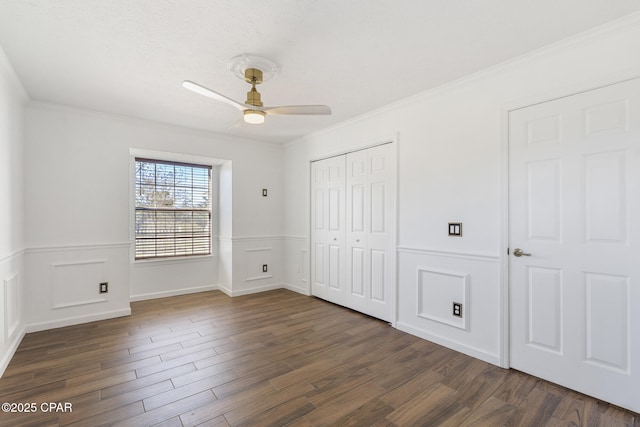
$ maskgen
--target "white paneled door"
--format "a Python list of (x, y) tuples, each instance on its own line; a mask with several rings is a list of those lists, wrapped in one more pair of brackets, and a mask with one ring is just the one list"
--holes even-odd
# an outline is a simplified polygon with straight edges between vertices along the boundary
[(391, 321), (393, 300), (395, 249), (395, 163), (392, 143), (319, 161), (312, 163), (312, 286), (312, 294), (387, 321)]
[(345, 296), (345, 175), (345, 156), (338, 156), (319, 162), (315, 162), (311, 164), (312, 184), (312, 269), (313, 273), (312, 282), (312, 294), (338, 304), (344, 304)]
[(346, 214), (347, 222), (346, 257), (347, 283), (346, 305), (354, 309), (385, 320), (390, 321), (390, 305), (393, 282), (393, 269), (395, 243), (393, 230), (394, 204), (393, 198), (395, 166), (391, 143), (347, 154), (346, 180)]
[(620, 83), (513, 111), (509, 115), (509, 203), (510, 361), (512, 367), (640, 413), (640, 282), (640, 79)]

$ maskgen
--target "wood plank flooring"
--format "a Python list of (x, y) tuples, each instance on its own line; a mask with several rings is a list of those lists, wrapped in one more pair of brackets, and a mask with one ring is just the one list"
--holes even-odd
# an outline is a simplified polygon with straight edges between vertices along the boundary
[[(132, 316), (27, 334), (0, 382), (0, 402), (36, 403), (36, 413), (0, 413), (0, 426), (312, 426), (638, 426), (638, 415), (519, 372), (499, 368), (394, 329), (385, 323), (323, 301), (284, 290), (279, 290), (230, 299), (217, 291), (132, 303)], [(72, 412), (42, 411), (41, 403), (71, 403)]]

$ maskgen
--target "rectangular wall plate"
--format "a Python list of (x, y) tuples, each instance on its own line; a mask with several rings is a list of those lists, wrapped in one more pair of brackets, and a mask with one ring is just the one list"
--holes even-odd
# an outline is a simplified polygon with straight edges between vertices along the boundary
[(456, 236), (461, 237), (462, 235), (462, 223), (460, 222), (451, 222), (449, 223), (448, 224), (448, 235), (451, 236)]
[(108, 282), (103, 282), (99, 284), (99, 293), (108, 293)]
[(262, 195), (263, 197), (267, 197), (267, 191), (268, 193), (267, 189), (262, 189)]
[(267, 264), (264, 264), (262, 267), (262, 271), (264, 272), (268, 272), (268, 268)]
[(453, 316), (460, 317), (462, 318), (462, 305), (461, 303), (453, 302), (452, 311)]

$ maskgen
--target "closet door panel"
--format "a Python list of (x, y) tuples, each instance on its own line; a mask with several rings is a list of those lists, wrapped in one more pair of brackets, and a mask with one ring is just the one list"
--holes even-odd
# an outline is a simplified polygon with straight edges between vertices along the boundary
[(370, 251), (371, 279), (370, 298), (374, 301), (384, 303), (386, 295), (385, 288), (388, 284), (386, 280), (386, 252), (374, 249)]
[(344, 304), (346, 291), (345, 245), (346, 221), (345, 191), (346, 179), (345, 156), (337, 156), (320, 162), (326, 164), (327, 218), (326, 240), (328, 249), (326, 269), (326, 274), (328, 281), (326, 299), (339, 304)]
[(312, 193), (311, 225), (311, 294), (322, 298), (326, 298), (326, 265), (325, 260), (328, 254), (326, 245), (327, 241), (327, 223), (326, 219), (327, 211), (327, 204), (326, 171), (327, 165), (322, 162), (313, 162), (311, 165), (311, 195)]
[(365, 203), (364, 205), (365, 189), (361, 184), (351, 185), (348, 195), (349, 206), (351, 215), (347, 215), (350, 221), (349, 233), (365, 233)]
[(370, 233), (386, 233), (386, 210), (387, 204), (385, 198), (385, 192), (386, 182), (375, 182), (371, 184), (371, 220), (370, 222), (371, 226)]
[(350, 278), (349, 295), (356, 297), (363, 298), (365, 295), (364, 267), (365, 261), (365, 251), (361, 248), (353, 247), (351, 252), (350, 263), (351, 268), (350, 269), (351, 274)]
[(367, 314), (389, 321), (392, 315), (392, 292), (394, 285), (394, 262), (395, 246), (394, 221), (395, 163), (393, 159), (393, 147), (390, 143), (368, 149), (367, 180), (370, 196), (368, 233), (367, 237), (368, 247), (368, 257), (367, 262), (370, 274), (367, 308)]
[(362, 312), (367, 313), (368, 290), (370, 278), (367, 251), (367, 231), (369, 227), (369, 194), (367, 186), (367, 158), (366, 150), (346, 154), (347, 176), (346, 188), (347, 208), (346, 212), (348, 225), (346, 240), (348, 255), (347, 260), (347, 286), (346, 305), (351, 308)]

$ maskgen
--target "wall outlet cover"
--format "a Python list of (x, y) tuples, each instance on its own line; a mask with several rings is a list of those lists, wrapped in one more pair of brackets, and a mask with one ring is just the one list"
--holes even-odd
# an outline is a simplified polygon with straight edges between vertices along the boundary
[(453, 302), (453, 307), (452, 312), (453, 316), (460, 317), (462, 317), (462, 305), (461, 303)]

